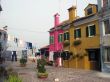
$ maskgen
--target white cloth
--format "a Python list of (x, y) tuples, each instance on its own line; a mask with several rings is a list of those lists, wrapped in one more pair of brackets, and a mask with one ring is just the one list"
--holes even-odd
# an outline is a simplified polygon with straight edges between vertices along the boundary
[(49, 54), (49, 61), (53, 61), (53, 56), (54, 54), (52, 50)]

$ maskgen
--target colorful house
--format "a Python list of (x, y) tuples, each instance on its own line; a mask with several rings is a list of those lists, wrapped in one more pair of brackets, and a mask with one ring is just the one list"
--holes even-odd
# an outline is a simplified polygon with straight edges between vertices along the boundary
[[(72, 7), (68, 9), (69, 13), (69, 15), (70, 27), (68, 28), (69, 34), (69, 38), (68, 43), (69, 41), (68, 49), (70, 54), (66, 54), (70, 56), (69, 57), (68, 59), (63, 61), (64, 62), (63, 65), (65, 67), (69, 67), (79, 69), (85, 69), (89, 70), (92, 69), (96, 70), (100, 70), (100, 36), (98, 22), (97, 9), (97, 5), (93, 4), (89, 4), (84, 10), (85, 12), (85, 16), (80, 18), (77, 18), (76, 13), (75, 15), (76, 10), (75, 9), (77, 8), (73, 7)], [(65, 47), (64, 49), (66, 49)]]
[(101, 71), (106, 72), (110, 72), (110, 0), (97, 0), (98, 2), (98, 12), (99, 20), (100, 34), (100, 43), (101, 57)]
[(54, 15), (54, 27), (49, 30), (50, 35), (50, 39), (49, 52), (49, 61), (54, 61), (56, 65), (58, 65), (58, 61), (57, 60), (60, 55), (61, 50), (62, 52), (63, 47), (62, 38), (63, 34), (63, 30), (59, 28), (61, 27), (61, 26), (59, 22), (59, 14), (58, 13)]

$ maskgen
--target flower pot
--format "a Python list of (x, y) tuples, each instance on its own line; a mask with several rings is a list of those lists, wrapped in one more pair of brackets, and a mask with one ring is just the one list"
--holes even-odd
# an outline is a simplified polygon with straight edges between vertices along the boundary
[(38, 78), (43, 79), (47, 78), (48, 77), (48, 73), (44, 72), (46, 73), (39, 73), (37, 74)]

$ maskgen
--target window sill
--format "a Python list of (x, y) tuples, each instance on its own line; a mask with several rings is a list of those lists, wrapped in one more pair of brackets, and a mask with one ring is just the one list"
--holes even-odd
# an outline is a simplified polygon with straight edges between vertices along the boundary
[(92, 36), (87, 36), (90, 38), (94, 37), (94, 35)]
[(110, 62), (105, 62), (103, 63), (110, 64)]

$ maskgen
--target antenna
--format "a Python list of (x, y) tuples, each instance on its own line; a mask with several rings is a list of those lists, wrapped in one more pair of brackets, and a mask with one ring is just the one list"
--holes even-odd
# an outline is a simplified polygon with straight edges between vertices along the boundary
[(58, 11), (60, 15), (61, 12), (61, 0), (58, 0)]

